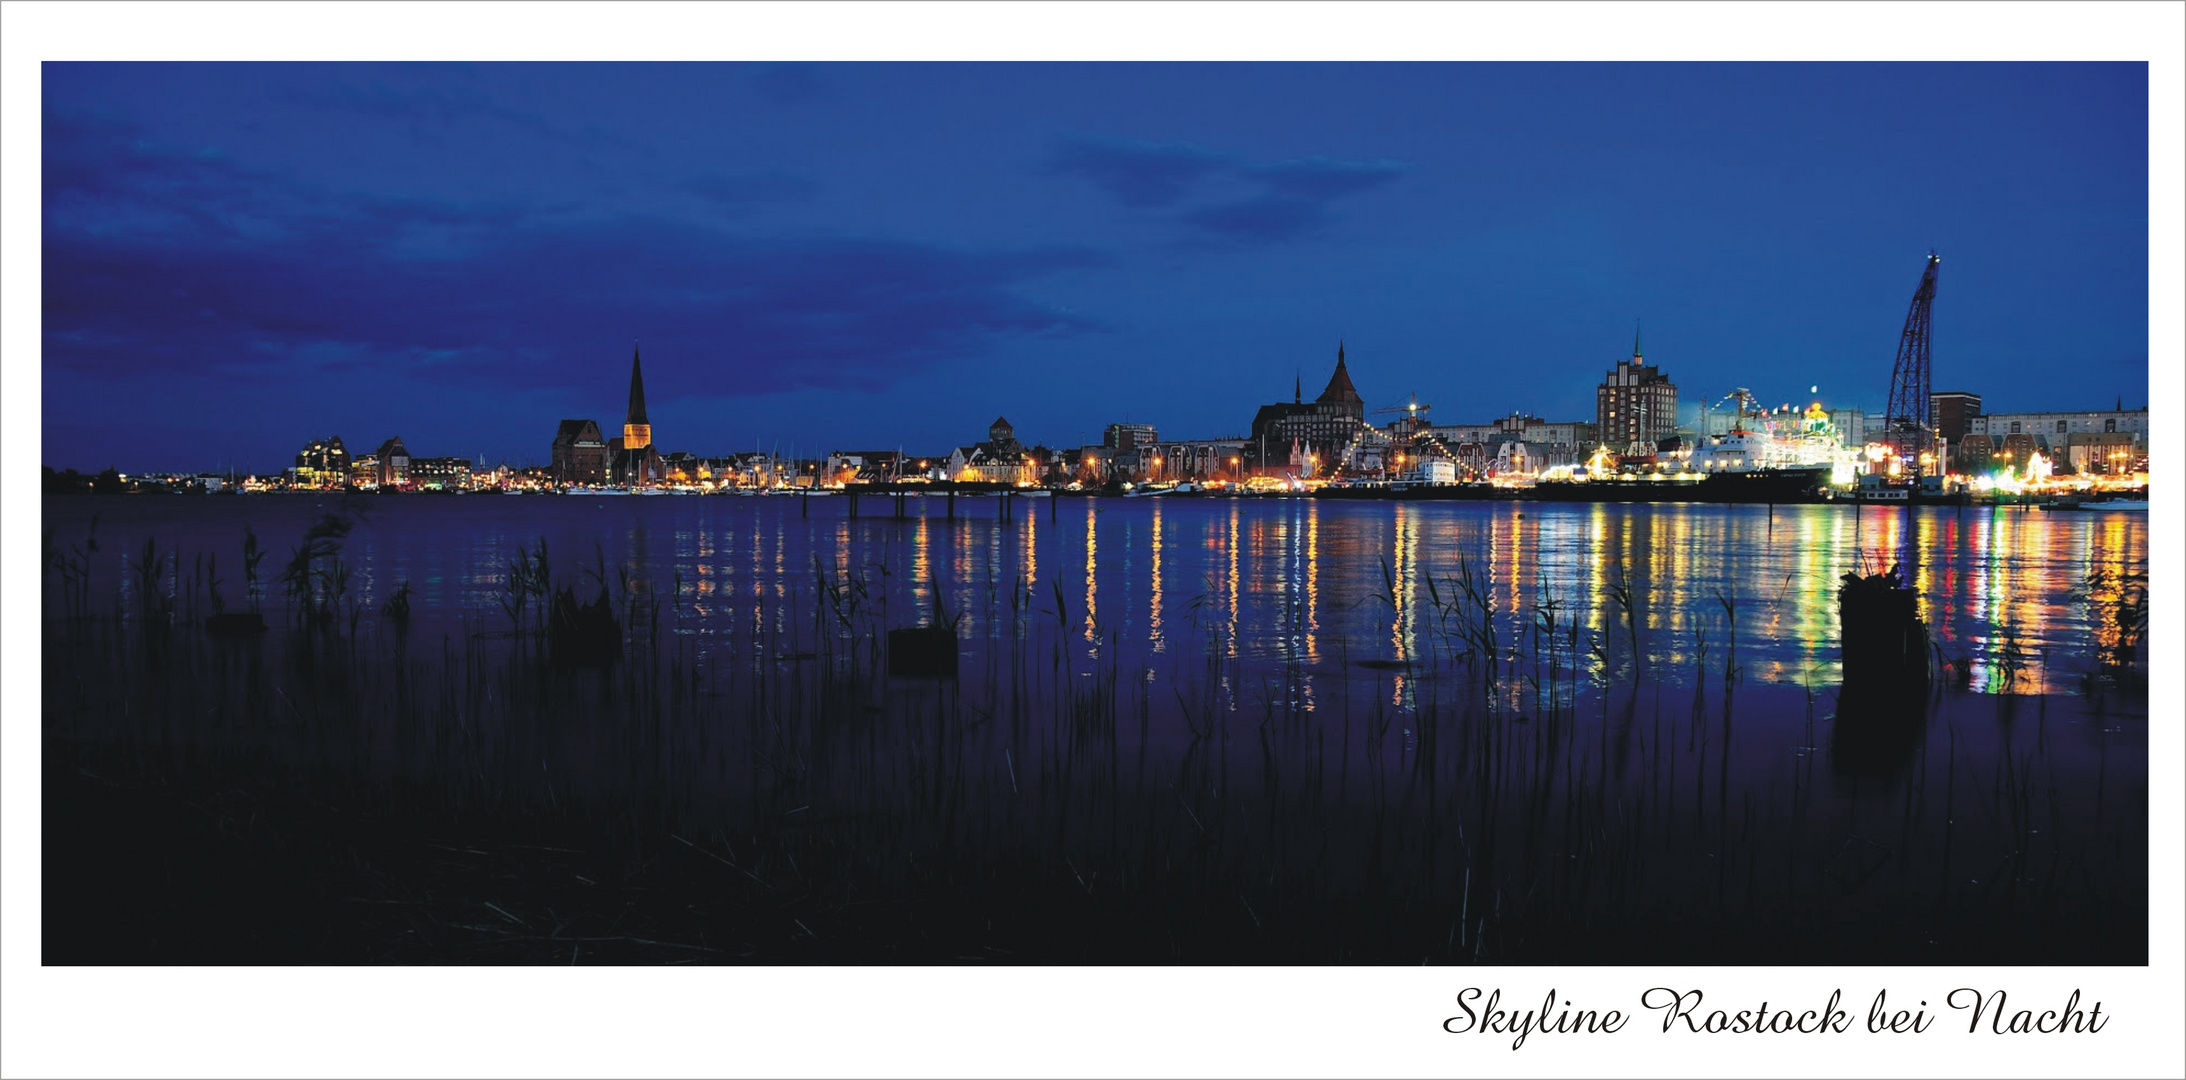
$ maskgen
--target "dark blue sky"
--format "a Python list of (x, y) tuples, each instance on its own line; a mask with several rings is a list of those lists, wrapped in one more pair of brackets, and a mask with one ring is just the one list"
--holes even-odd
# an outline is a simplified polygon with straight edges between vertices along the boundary
[(621, 421), (632, 341), (642, 344), (655, 437), (670, 451), (904, 446), (929, 452), (976, 439), (1002, 413), (1028, 442), (1074, 445), (1126, 416), (1182, 438), (1243, 432), (1256, 405), (1325, 382), (1339, 338), (1370, 407), (1418, 393), (1444, 424), (1524, 410), (1557, 419), (1592, 418), (1594, 386), (1644, 321), (1646, 351), (1694, 402), (1744, 385), (1772, 403), (1806, 396), (1880, 411), (1905, 310), (1930, 246), (1945, 256), (1934, 318), (1936, 388), (1980, 391), (1991, 411), (2147, 403), (2147, 78), (2144, 64), (418, 65), (45, 64), (44, 69), (44, 458), (56, 467), (276, 469), (307, 439), (337, 432), (355, 449), (399, 433), (413, 453), (541, 462), (559, 417)]

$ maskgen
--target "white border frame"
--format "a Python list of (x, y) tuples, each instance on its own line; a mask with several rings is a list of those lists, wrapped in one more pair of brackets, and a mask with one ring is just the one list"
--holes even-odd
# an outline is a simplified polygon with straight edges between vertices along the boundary
[[(2160, 482), (2152, 528), (2156, 685), (2151, 723), (2151, 967), (2135, 969), (1763, 968), (1673, 969), (669, 969), (665, 970), (47, 969), (40, 966), (36, 576), (40, 434), (39, 61), (54, 59), (1210, 59), (2148, 60), (2150, 66), (2150, 332), (2153, 472), (2171, 477), (2181, 434), (2181, 262), (2186, 8), (2173, 4), (1663, 4), (925, 5), (99, 4), (9, 3), (0, 17), (5, 153), (0, 424), (5, 693), (0, 992), (0, 1071), (10, 1075), (483, 1075), (524, 1074), (1267, 1075), (2042, 1076), (2186, 1074), (2181, 934), (2182, 770), (2179, 553), (2181, 499)], [(2115, 1018), (2100, 1036), (1970, 1037), (1948, 1017), (1924, 1036), (1663, 1036), (1645, 1013), (1617, 1036), (1536, 1036), (1514, 1054), (1503, 1040), (1443, 1034), (1456, 991), (1473, 984), (1532, 1001), (1551, 987), (1589, 1007), (1635, 1009), (1639, 993), (1654, 985), (1703, 987), (1714, 1002), (1817, 1004), (1839, 987), (1857, 1018), (1876, 989), (1917, 1002), (1962, 986), (2006, 988), (2017, 1002), (2050, 1002), (2077, 987)]]

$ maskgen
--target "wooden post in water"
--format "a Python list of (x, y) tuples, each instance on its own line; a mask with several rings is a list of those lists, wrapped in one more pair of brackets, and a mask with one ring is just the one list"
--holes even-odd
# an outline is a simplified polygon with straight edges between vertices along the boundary
[(947, 508), (946, 513), (949, 520), (954, 521), (954, 507), (956, 495), (956, 488), (953, 482), (952, 482), (947, 495)]
[(1904, 525), (1904, 542), (1901, 549), (1901, 557), (1904, 563), (1904, 578), (1908, 583), (1915, 579), (1920, 559), (1916, 497), (1919, 490), (1919, 475), (1916, 470), (1912, 487), (1907, 491)]
[(1930, 678), (1928, 667), (1930, 644), (1926, 623), (1918, 616), (1918, 598), (1911, 575), (1895, 564), (1886, 572), (1872, 575), (1844, 574), (1838, 591), (1844, 691), (1873, 699), (1917, 700), (1926, 691)]

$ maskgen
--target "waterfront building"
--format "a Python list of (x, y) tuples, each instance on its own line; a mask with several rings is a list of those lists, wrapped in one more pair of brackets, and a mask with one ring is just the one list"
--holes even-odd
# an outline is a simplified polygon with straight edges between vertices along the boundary
[(1118, 451), (1113, 448), (1101, 445), (1087, 445), (1079, 448), (1065, 463), (1070, 473), (1069, 480), (1084, 485), (1101, 485), (1113, 478), (1120, 478), (1129, 468), (1118, 464), (1117, 457)]
[(1302, 380), (1294, 385), (1294, 402), (1263, 405), (1253, 419), (1246, 449), (1250, 466), (1261, 473), (1274, 468), (1308, 476), (1331, 470), (1353, 443), (1371, 435), (1381, 434), (1365, 422), (1365, 406), (1348, 373), (1344, 347), (1340, 342), (1336, 366), (1323, 392), (1311, 404), (1302, 400)]
[(680, 485), (695, 484), (710, 477), (710, 472), (693, 452), (677, 451), (661, 456), (663, 479), (668, 483)]
[(1167, 445), (1164, 460), (1180, 470), (1183, 478), (1195, 480), (1226, 480), (1234, 482), (1243, 480), (1244, 449), (1247, 440), (1237, 434), (1214, 438), (1176, 441)]
[(339, 487), (349, 482), (350, 456), (338, 435), (308, 443), (296, 456), (290, 474), (291, 483), (303, 487)]
[(1458, 471), (1467, 476), (1478, 476), (1491, 470), (1502, 472), (1510, 458), (1499, 449), (1508, 442), (1531, 443), (1532, 451), (1519, 451), (1519, 461), (1586, 459), (1602, 443), (1598, 424), (1579, 420), (1555, 422), (1516, 410), (1510, 415), (1483, 422), (1431, 426), (1405, 452), (1412, 461), (1424, 456), (1437, 456), (1454, 462)]
[(946, 479), (1024, 485), (1035, 484), (1039, 471), (1031, 453), (1015, 438), (1014, 429), (1006, 419), (998, 417), (990, 426), (987, 440), (970, 445), (954, 448), (946, 460), (943, 471)]
[(468, 490), (472, 485), (472, 461), (459, 457), (410, 458), (408, 465), (409, 486), (430, 490)]
[(1973, 431), (1972, 421), (1982, 415), (1981, 398), (1978, 394), (1962, 391), (1936, 391), (1930, 395), (1931, 407), (1930, 426), (1937, 436), (1955, 444)]
[(374, 481), (380, 488), (400, 488), (408, 485), (411, 459), (399, 436), (394, 436), (383, 442), (375, 454), (376, 464)]
[(1868, 439), (1869, 415), (1865, 410), (1849, 408), (1827, 409), (1828, 420), (1837, 432), (1842, 445), (1847, 448), (1856, 449), (1864, 447)]
[(841, 477), (843, 482), (874, 483), (891, 482), (906, 474), (908, 463), (900, 450), (833, 451), (827, 458), (827, 471), (832, 475)]
[(1634, 353), (1629, 361), (1619, 361), (1597, 388), (1597, 426), (1600, 440), (1619, 453), (1652, 456), (1661, 440), (1676, 435), (1677, 388), (1656, 366), (1644, 363), (1639, 336), (1635, 332)]
[(1104, 431), (1102, 445), (1110, 449), (1128, 451), (1159, 442), (1158, 435), (1155, 425), (1126, 423), (1108, 424)]
[(2011, 469), (2022, 477), (2030, 475), (2033, 459), (2038, 455), (2054, 464), (2056, 458), (2049, 453), (2041, 437), (2030, 433), (2021, 432), (1988, 437), (1994, 441), (1998, 448), (1994, 461), (1996, 470)]
[(557, 484), (597, 484), (605, 481), (607, 472), (607, 445), (596, 422), (589, 419), (563, 419), (560, 423), (551, 447), (551, 472)]
[(2084, 475), (2118, 476), (2147, 471), (2147, 455), (2135, 432), (2083, 432), (2067, 434), (2062, 458), (2058, 462), (2058, 471)]
[(1140, 482), (1168, 482), (1226, 480), (1242, 480), (1244, 475), (1245, 439), (1239, 435), (1220, 438), (1141, 444), (1129, 449), (1109, 449), (1109, 462), (1126, 478)]
[(355, 486), (377, 486), (379, 482), (379, 457), (374, 453), (351, 458), (348, 483)]
[(1426, 429), (1426, 433), (1447, 444), (1475, 443), (1492, 444), (1508, 441), (1524, 441), (1553, 444), (1585, 445), (1591, 449), (1599, 441), (1599, 426), (1593, 422), (1583, 421), (1550, 422), (1540, 417), (1515, 411), (1511, 414), (1482, 423), (1435, 425)]
[(2149, 419), (2149, 408), (2125, 410), (2121, 407), (2110, 411), (2059, 411), (1991, 414), (1970, 418), (1970, 430), (1995, 437), (2022, 434), (2034, 436), (2045, 452), (2054, 449), (2062, 452), (2072, 434), (2102, 434), (2129, 433), (2135, 436), (2135, 447), (2146, 448)]
[(1553, 468), (1578, 466), (1586, 462), (1591, 449), (1584, 450), (1574, 445), (1537, 443), (1520, 440), (1508, 440), (1495, 445), (1493, 459), (1488, 466), (1488, 471), (1495, 476), (1537, 476)]
[(747, 488), (770, 488), (788, 485), (792, 470), (789, 463), (766, 452), (755, 451), (705, 459), (705, 467), (710, 471), (717, 486)]
[(1995, 471), (2001, 465), (2001, 452), (1997, 443), (1987, 433), (1970, 433), (1950, 444), (1950, 460), (1955, 471), (1966, 474), (1982, 475)]

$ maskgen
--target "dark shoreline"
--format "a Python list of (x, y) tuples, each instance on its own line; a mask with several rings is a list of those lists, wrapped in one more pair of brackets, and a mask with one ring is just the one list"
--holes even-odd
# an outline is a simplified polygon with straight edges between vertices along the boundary
[(149, 755), (48, 742), (44, 775), (44, 965), (674, 964), (1167, 965), (1549, 964), (1554, 965), (2143, 965), (2147, 960), (2147, 908), (2058, 924), (2031, 904), (2012, 917), (1995, 904), (1923, 920), (1854, 903), (1725, 917), (1669, 900), (1620, 912), (1596, 909), (1579, 922), (1504, 927), (1519, 940), (1481, 958), (1455, 946), (1455, 898), (1425, 901), (1407, 890), (1274, 889), (1253, 900), (1186, 868), (1117, 886), (1119, 865), (1053, 862), (1022, 852), (938, 852), (884, 891), (875, 891), (848, 851), (839, 862), (796, 857), (782, 837), (690, 836), (638, 824), (627, 806), (455, 808), (428, 788), (364, 786), (340, 776), (202, 760), (156, 766)]
[[(2140, 649), (2055, 657), (1990, 642), (1975, 685), (1961, 641), (1936, 659), (1961, 663), (1934, 694), (1840, 705), (1833, 675), (1768, 673), (1770, 635), (1829, 636), (1813, 619), (1746, 616), (1732, 599), (1650, 608), (1614, 577), (1592, 604), (1518, 606), (1463, 559), (1401, 593), (1393, 576), (1323, 588), (1324, 619), (1403, 599), (1420, 621), (1401, 659), (1373, 639), (1331, 637), (1317, 654), (1257, 655), (1230, 634), (1286, 632), (1294, 607), (1229, 630), (1177, 596), (1169, 652), (1129, 653), (1093, 622), (1093, 546), (1038, 549), (1049, 568), (1085, 551), (1086, 594), (1057, 574), (1006, 573), (928, 610), (886, 566), (905, 533), (880, 527), (848, 568), (753, 560), (742, 600), (705, 635), (679, 564), (552, 558), (543, 538), (505, 564), (452, 561), (497, 589), (413, 621), (407, 586), (359, 595), (323, 518), (277, 577), (191, 554), (135, 527), (90, 571), (85, 538), (52, 540), (42, 663), (46, 962), (54, 963), (1753, 964), (2135, 964), (2148, 955), (2146, 693), (2081, 665), (2145, 665)], [(884, 648), (900, 625), (979, 609), (957, 679), (897, 677)], [(2106, 568), (2083, 584), (2097, 640), (2143, 609), (2127, 579)], [(605, 607), (620, 656), (578, 660), (560, 618), (565, 601)], [(254, 597), (270, 625), (240, 638), (207, 632), (221, 581), (231, 606)], [(1668, 643), (1671, 612), (1712, 620), (1688, 647)], [(362, 537), (367, 568), (401, 564)], [(576, 531), (596, 530), (597, 510), (576, 502)]]

